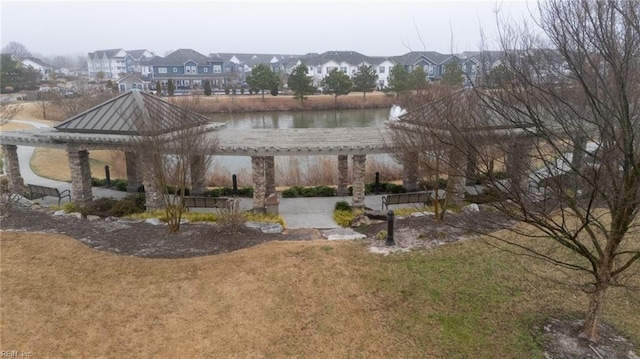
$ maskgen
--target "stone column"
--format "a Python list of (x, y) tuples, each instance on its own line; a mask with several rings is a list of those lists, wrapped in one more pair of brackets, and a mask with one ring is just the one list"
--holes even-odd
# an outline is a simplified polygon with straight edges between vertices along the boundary
[(475, 184), (478, 177), (478, 169), (477, 171), (478, 163), (478, 154), (476, 148), (470, 143), (467, 147), (466, 157), (467, 161), (465, 172), (466, 182), (471, 184)]
[(142, 157), (144, 163), (142, 167), (143, 175), (143, 182), (145, 190), (145, 202), (146, 210), (149, 211), (155, 210), (163, 208), (163, 203), (162, 192), (158, 189), (155, 178), (155, 173), (154, 164), (158, 161), (154, 161), (150, 156)]
[(460, 206), (464, 205), (465, 193), (465, 187), (466, 181), (465, 177), (466, 165), (466, 159), (463, 153), (459, 149), (454, 146), (454, 147), (449, 148), (448, 153), (448, 175), (447, 173), (449, 183), (448, 187), (451, 192), (450, 204), (456, 206)]
[(338, 179), (337, 196), (348, 196), (348, 155), (338, 155)]
[(353, 207), (361, 209), (365, 207), (365, 167), (366, 155), (353, 155)]
[(528, 191), (528, 184), (529, 162), (531, 159), (531, 152), (534, 142), (532, 136), (519, 136), (509, 142), (506, 163), (506, 170), (509, 181), (508, 188), (513, 194), (520, 190), (524, 191)]
[(67, 148), (67, 153), (69, 161), (72, 184), (72, 192), (71, 190), (72, 200), (81, 207), (90, 204), (93, 198), (92, 194), (91, 175), (88, 150), (79, 150), (71, 148)]
[(138, 167), (141, 165), (141, 161), (138, 160), (138, 156), (135, 152), (129, 151), (125, 151), (126, 170), (127, 176), (127, 192), (131, 193), (135, 193), (138, 189), (142, 183), (142, 169)]
[(264, 157), (260, 156), (252, 156), (251, 159), (252, 163), (253, 183), (254, 190), (253, 193), (253, 211), (260, 213), (264, 213), (266, 209), (265, 207), (266, 191), (265, 164)]
[[(408, 192), (413, 192), (419, 190), (417, 174), (417, 163), (413, 161), (403, 161), (403, 185)], [(413, 155), (409, 157), (417, 158), (418, 154)]]
[(24, 193), (24, 180), (21, 176), (18, 156), (17, 153), (17, 146), (13, 145), (2, 145), (2, 150), (3, 154), (5, 171), (8, 177), (9, 185), (9, 190), (13, 193)]
[(198, 196), (202, 195), (206, 190), (205, 182), (206, 178), (205, 157), (204, 155), (195, 155), (191, 157), (190, 165), (191, 187), (191, 195)]
[(276, 193), (275, 186), (275, 162), (273, 156), (264, 156), (265, 168), (265, 177), (266, 195), (267, 197), (272, 194)]

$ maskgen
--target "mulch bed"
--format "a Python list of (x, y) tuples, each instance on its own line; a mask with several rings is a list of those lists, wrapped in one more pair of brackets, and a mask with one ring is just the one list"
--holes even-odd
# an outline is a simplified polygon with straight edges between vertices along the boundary
[[(203, 223), (191, 223), (183, 225), (178, 234), (169, 234), (166, 225), (154, 225), (138, 221), (112, 221), (104, 220), (90, 221), (72, 216), (53, 216), (51, 211), (45, 208), (35, 209), (15, 205), (0, 223), (0, 229), (5, 230), (63, 234), (73, 238), (92, 248), (117, 254), (153, 258), (185, 258), (226, 253), (272, 241), (291, 241), (323, 239), (320, 232), (315, 229), (300, 229), (286, 230), (282, 233), (263, 233), (259, 230), (243, 227), (238, 232), (232, 233), (225, 232), (219, 225)], [(468, 216), (452, 215), (442, 224), (429, 217), (395, 219), (395, 240), (397, 248), (404, 249), (429, 246), (460, 240), (477, 234), (474, 230), (470, 230)], [(375, 240), (376, 235), (379, 231), (387, 229), (387, 222), (381, 222), (360, 227), (356, 231), (366, 234), (372, 246), (384, 246), (384, 240)], [(484, 216), (488, 219), (491, 214), (485, 212)]]

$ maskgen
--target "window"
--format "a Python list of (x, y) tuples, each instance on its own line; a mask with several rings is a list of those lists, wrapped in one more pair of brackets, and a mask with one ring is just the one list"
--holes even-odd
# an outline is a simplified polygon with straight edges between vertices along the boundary
[(208, 72), (208, 68), (204, 67), (206, 68), (203, 69), (206, 74)]
[(317, 74), (321, 74), (322, 73), (322, 69), (321, 66), (318, 66), (317, 69)]
[(214, 65), (213, 67), (213, 71), (214, 73), (218, 73), (218, 74), (222, 72), (222, 69), (221, 65)]
[(185, 66), (185, 73), (188, 74), (197, 74), (197, 66)]
[(429, 76), (433, 76), (434, 74), (434, 66), (429, 65), (428, 68), (428, 74)]
[(173, 67), (173, 72), (176, 73), (177, 71), (177, 67)]
[(347, 73), (347, 67), (341, 67), (341, 71), (344, 73)]
[(159, 67), (158, 69), (158, 73), (166, 74), (167, 72), (167, 68), (165, 67)]
[(385, 68), (384, 66), (380, 66), (379, 68), (379, 72), (380, 74), (385, 73)]

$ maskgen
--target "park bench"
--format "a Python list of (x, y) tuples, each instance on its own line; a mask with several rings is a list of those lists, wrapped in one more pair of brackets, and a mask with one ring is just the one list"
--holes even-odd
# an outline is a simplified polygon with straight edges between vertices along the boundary
[(71, 201), (70, 189), (64, 190), (61, 192), (56, 188), (43, 186), (39, 185), (29, 184), (28, 185), (30, 192), (30, 199), (43, 198), (48, 196), (57, 197), (58, 199), (58, 206), (60, 206), (61, 199), (66, 197)]
[(387, 211), (389, 205), (401, 204), (416, 203), (420, 203), (427, 204), (431, 202), (432, 198), (430, 193), (422, 191), (423, 192), (415, 192), (394, 194), (390, 194), (382, 197), (382, 209), (387, 208)]
[(189, 196), (185, 196), (183, 199), (183, 205), (188, 211), (190, 207), (191, 208), (227, 208), (233, 200), (232, 198), (224, 197), (211, 197)]

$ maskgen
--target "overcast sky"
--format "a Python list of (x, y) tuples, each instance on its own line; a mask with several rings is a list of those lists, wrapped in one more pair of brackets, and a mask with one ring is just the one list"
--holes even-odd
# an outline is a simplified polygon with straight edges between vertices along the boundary
[(68, 1), (15, 1), (1, 0), (1, 44), (3, 48), (10, 40), (22, 43), (32, 52), (47, 56), (83, 53), (102, 49), (121, 48), (127, 50), (148, 49), (161, 56), (177, 48), (191, 48), (206, 55), (217, 52), (296, 54), (334, 50), (351, 50), (373, 56), (398, 55), (411, 51), (435, 51), (446, 53), (478, 50), (480, 45), (479, 31), (481, 27), (490, 40), (490, 47), (495, 48), (495, 11), (499, 8), (501, 14), (516, 19), (530, 18), (529, 8), (535, 8), (534, 1), (456, 1), (436, 0), (336, 1), (274, 1), (270, 0), (252, 1)]

